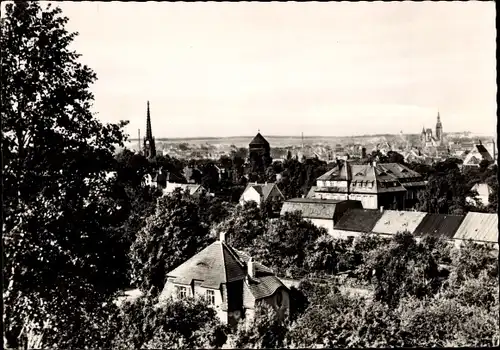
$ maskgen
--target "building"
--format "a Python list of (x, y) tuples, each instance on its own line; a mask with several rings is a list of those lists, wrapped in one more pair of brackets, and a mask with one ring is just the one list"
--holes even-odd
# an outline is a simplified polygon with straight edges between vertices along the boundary
[(173, 193), (176, 189), (180, 189), (183, 193), (184, 192), (188, 191), (191, 196), (198, 196), (204, 193), (207, 193), (206, 189), (201, 185), (197, 184), (186, 184), (178, 183), (168, 182), (167, 181), (166, 186), (163, 190), (163, 196)]
[(433, 135), (432, 130), (432, 129), (423, 127), (420, 139), (423, 147), (433, 147), (442, 145), (444, 140), (443, 139), (443, 127), (441, 121), (439, 112), (438, 111), (437, 118), (437, 119), (435, 135)]
[(334, 200), (322, 199), (300, 198), (297, 198), (284, 201), (281, 211), (282, 216), (287, 213), (300, 212), (303, 219), (311, 221), (315, 226), (325, 228), (329, 234), (332, 234), (335, 225), (347, 210), (355, 208), (362, 208), (361, 202), (349, 200)]
[(154, 158), (156, 155), (156, 150), (155, 139), (152, 135), (151, 119), (150, 114), (150, 105), (148, 100), (147, 102), (147, 116), (146, 135), (144, 139), (143, 152), (144, 156), (147, 158)]
[(352, 238), (367, 234), (376, 235), (388, 238), (400, 232), (409, 232), (418, 239), (427, 236), (439, 237), (453, 243), (459, 248), (464, 241), (470, 240), (480, 244), (490, 244), (498, 250), (498, 214), (470, 212), (466, 215), (454, 215), (417, 212), (367, 209), (369, 210), (349, 209), (339, 220), (330, 234), (337, 238)]
[(270, 164), (262, 164), (263, 166), (267, 166), (271, 164), (270, 145), (268, 141), (258, 132), (258, 133), (252, 140), (249, 144), (249, 162), (255, 161), (260, 164), (264, 159)]
[(376, 209), (383, 207), (390, 209), (406, 209), (411, 208), (416, 204), (418, 192), (425, 188), (426, 183), (420, 174), (398, 163), (386, 163), (380, 164), (376, 162), (369, 164), (355, 164), (339, 161), (335, 167), (317, 179), (316, 186), (312, 187), (307, 196), (309, 198), (331, 199), (338, 200), (356, 200), (361, 202), (364, 209)]
[(285, 197), (284, 196), (275, 183), (268, 183), (260, 184), (256, 183), (249, 183), (240, 197), (239, 202), (242, 205), (247, 202), (254, 201), (260, 206), (263, 202), (270, 201), (276, 202), (280, 201), (284, 201)]
[(290, 306), (289, 290), (270, 269), (253, 260), (250, 256), (227, 245), (224, 238), (224, 234), (221, 234), (219, 240), (213, 243), (185, 262), (167, 274), (165, 286), (159, 298), (160, 302), (168, 298), (179, 299), (194, 297), (204, 298), (216, 311), (219, 318), (226, 324), (235, 325), (241, 319), (251, 320), (254, 316), (254, 310), (257, 303), (264, 302), (275, 308), (280, 316), (284, 317)]

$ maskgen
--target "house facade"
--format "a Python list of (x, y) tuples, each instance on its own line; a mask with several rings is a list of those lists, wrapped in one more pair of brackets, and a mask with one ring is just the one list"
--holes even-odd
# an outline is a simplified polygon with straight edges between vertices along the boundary
[(167, 195), (173, 193), (176, 189), (180, 189), (183, 192), (187, 191), (192, 196), (198, 196), (204, 194), (202, 193), (207, 193), (206, 189), (202, 186), (197, 184), (184, 184), (178, 183), (168, 182), (167, 181), (166, 186), (163, 190), (163, 195)]
[(375, 161), (370, 164), (361, 165), (338, 161), (335, 167), (317, 179), (316, 186), (312, 187), (307, 196), (309, 198), (341, 200), (356, 200), (361, 202), (364, 209), (374, 209), (383, 208), (400, 210), (412, 208), (416, 204), (418, 192), (425, 188), (426, 183), (420, 174), (398, 163), (387, 163), (379, 164)]
[(278, 313), (279, 317), (284, 317), (290, 306), (289, 290), (270, 269), (253, 260), (250, 256), (234, 249), (226, 244), (223, 233), (221, 234), (219, 240), (210, 245), (172, 271), (167, 274), (166, 282), (160, 297), (160, 302), (171, 297), (177, 300), (192, 297), (205, 299), (210, 307), (214, 308), (221, 321), (230, 325), (235, 325), (242, 319), (249, 321), (254, 317), (256, 305), (261, 302), (271, 305)]

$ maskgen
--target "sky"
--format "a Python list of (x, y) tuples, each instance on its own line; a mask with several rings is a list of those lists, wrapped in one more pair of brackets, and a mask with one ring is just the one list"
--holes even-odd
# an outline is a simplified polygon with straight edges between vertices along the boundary
[(136, 138), (139, 127), (144, 136), (146, 121), (146, 102), (150, 101), (154, 137), (247, 136), (259, 131), (265, 135), (341, 136), (389, 133), (419, 133), (423, 126), (434, 129), (439, 109), (445, 133), (466, 130), (481, 134), (494, 135), (496, 130), (496, 35), (494, 2), (377, 2), (343, 3), (293, 2), (284, 3), (136, 2), (63, 2), (58, 4), (69, 19), (68, 30), (80, 32), (72, 46), (82, 55), (81, 61), (95, 70), (99, 80), (91, 87), (95, 97), (94, 110), (104, 122), (131, 121), (126, 131)]

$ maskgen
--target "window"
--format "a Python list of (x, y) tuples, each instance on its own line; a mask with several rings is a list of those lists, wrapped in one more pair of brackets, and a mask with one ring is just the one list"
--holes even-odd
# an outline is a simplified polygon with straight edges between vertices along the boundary
[(215, 305), (215, 291), (211, 290), (207, 290), (206, 293), (206, 299), (209, 305)]
[(185, 299), (187, 296), (187, 287), (179, 286), (175, 286), (177, 298), (180, 299)]

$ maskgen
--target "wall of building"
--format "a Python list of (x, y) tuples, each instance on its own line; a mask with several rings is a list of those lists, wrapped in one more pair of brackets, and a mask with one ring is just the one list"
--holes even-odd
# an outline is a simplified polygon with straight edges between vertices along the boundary
[(360, 237), (363, 233), (359, 232), (334, 229), (329, 234), (333, 237), (339, 239), (347, 239), (351, 237), (356, 238), (356, 237)]
[(261, 199), (260, 195), (255, 189), (251, 188), (250, 188), (244, 192), (240, 200), (240, 204), (251, 201), (255, 201), (256, 203), (260, 205), (260, 201)]
[(316, 227), (321, 227), (326, 229), (329, 235), (333, 231), (334, 227), (334, 223), (333, 219), (329, 220), (330, 219), (323, 219), (309, 218), (305, 218), (303, 219), (311, 221)]
[(361, 194), (353, 193), (348, 196), (350, 200), (357, 200), (361, 202), (362, 204), (363, 209), (378, 209), (378, 197), (375, 193), (374, 195), (368, 194)]
[(319, 192), (321, 193), (316, 192), (313, 198), (323, 199), (340, 200), (345, 200), (349, 199), (347, 194), (343, 193), (337, 193)]

